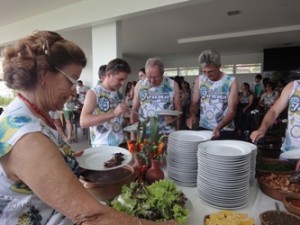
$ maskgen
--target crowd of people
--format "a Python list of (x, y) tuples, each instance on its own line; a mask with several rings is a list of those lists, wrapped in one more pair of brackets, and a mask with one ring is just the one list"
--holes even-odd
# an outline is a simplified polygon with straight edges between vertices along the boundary
[[(289, 151), (300, 147), (299, 136), (299, 103), (300, 83), (297, 79), (286, 85), (282, 83), (275, 88), (269, 80), (257, 75), (253, 84), (242, 83), (240, 94), (237, 79), (221, 71), (221, 56), (217, 51), (208, 49), (202, 52), (198, 58), (201, 74), (196, 78), (192, 90), (183, 77), (172, 78), (164, 76), (164, 63), (160, 58), (154, 57), (147, 60), (144, 67), (139, 72), (139, 79), (136, 83), (132, 82), (124, 86), (131, 72), (131, 67), (124, 59), (116, 58), (99, 67), (99, 81), (91, 90), (85, 87), (79, 77), (86, 64), (86, 56), (80, 47), (54, 32), (40, 31), (20, 40), (13, 45), (5, 48), (2, 54), (4, 58), (3, 65), (4, 78), (8, 87), (18, 91), (17, 97), (8, 105), (0, 116), (0, 143), (0, 202), (1, 208), (0, 221), (4, 224), (20, 224), (23, 219), (29, 220), (31, 224), (65, 224), (69, 219), (75, 224), (136, 224), (140, 225), (165, 224), (176, 225), (174, 221), (155, 223), (118, 212), (112, 208), (101, 204), (87, 192), (78, 180), (79, 168), (76, 157), (67, 142), (73, 132), (67, 121), (72, 119), (72, 112), (76, 106), (75, 99), (81, 104), (80, 126), (90, 129), (91, 146), (104, 145), (117, 146), (124, 142), (124, 115), (128, 113), (130, 124), (157, 115), (158, 110), (175, 110), (183, 113), (179, 115), (169, 115), (159, 116), (160, 133), (169, 134), (175, 130), (184, 129), (211, 130), (213, 134), (213, 139), (237, 139), (239, 132), (250, 129), (249, 113), (256, 107), (262, 108), (266, 113), (258, 129), (252, 132), (250, 137), (253, 143), (263, 137), (279, 115), (288, 108), (288, 123), (282, 151)], [(57, 120), (57, 115), (50, 113), (64, 109), (67, 134)], [(300, 167), (300, 160), (296, 167)], [(58, 137), (63, 136), (63, 141)], [(10, 205), (20, 206), (15, 208)]]

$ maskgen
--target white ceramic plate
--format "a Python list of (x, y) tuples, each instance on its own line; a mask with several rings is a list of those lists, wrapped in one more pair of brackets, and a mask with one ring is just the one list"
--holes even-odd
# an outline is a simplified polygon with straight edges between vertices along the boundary
[(169, 136), (169, 140), (173, 140), (176, 144), (179, 140), (179, 144), (182, 143), (196, 142), (198, 143), (210, 140), (212, 136), (212, 131), (201, 131), (183, 130), (179, 130), (172, 132)]
[(280, 154), (280, 158), (288, 159), (292, 159), (295, 160), (300, 159), (300, 149), (294, 149), (296, 150), (292, 150), (284, 152)]
[(137, 121), (136, 123), (132, 123), (134, 124), (128, 126), (122, 129), (124, 130), (122, 131), (133, 132), (137, 131), (138, 123)]
[(198, 149), (204, 153), (207, 153), (211, 155), (224, 157), (227, 158), (236, 158), (240, 156), (244, 156), (250, 154), (251, 154), (252, 150), (249, 144), (242, 144), (244, 143), (240, 141), (230, 140), (216, 140), (218, 141), (204, 142), (203, 142), (198, 145)]
[(158, 116), (159, 115), (173, 116), (177, 116), (181, 114), (182, 114), (182, 112), (173, 110), (161, 110), (156, 112)]
[[(99, 146), (101, 147), (96, 147), (85, 149), (83, 154), (79, 157), (76, 158), (78, 162), (80, 167), (91, 170), (100, 171), (110, 170), (122, 167), (130, 162), (132, 157), (131, 153), (127, 150), (123, 148), (111, 146)], [(122, 153), (124, 154), (124, 158), (123, 162), (119, 165), (115, 166), (116, 167), (106, 168), (104, 165), (104, 163), (112, 158), (115, 153)]]

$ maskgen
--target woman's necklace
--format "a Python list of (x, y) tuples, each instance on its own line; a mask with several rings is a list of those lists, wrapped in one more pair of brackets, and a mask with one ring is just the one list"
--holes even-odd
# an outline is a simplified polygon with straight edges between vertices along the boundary
[(20, 93), (18, 93), (18, 97), (29, 105), (30, 108), (37, 114), (42, 117), (51, 128), (56, 129), (55, 125), (54, 125), (53, 121), (48, 119), (37, 106), (26, 98)]

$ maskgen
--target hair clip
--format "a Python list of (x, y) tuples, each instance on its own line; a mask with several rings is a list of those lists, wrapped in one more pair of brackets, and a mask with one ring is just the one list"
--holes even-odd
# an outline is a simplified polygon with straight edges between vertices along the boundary
[(49, 48), (49, 44), (47, 39), (46, 39), (43, 44), (43, 50), (45, 55), (50, 55)]

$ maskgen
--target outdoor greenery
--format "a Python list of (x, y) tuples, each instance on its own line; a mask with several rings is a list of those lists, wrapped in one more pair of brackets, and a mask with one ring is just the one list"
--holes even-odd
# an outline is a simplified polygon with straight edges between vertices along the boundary
[(7, 106), (13, 99), (14, 98), (2, 97), (0, 95), (0, 106)]

